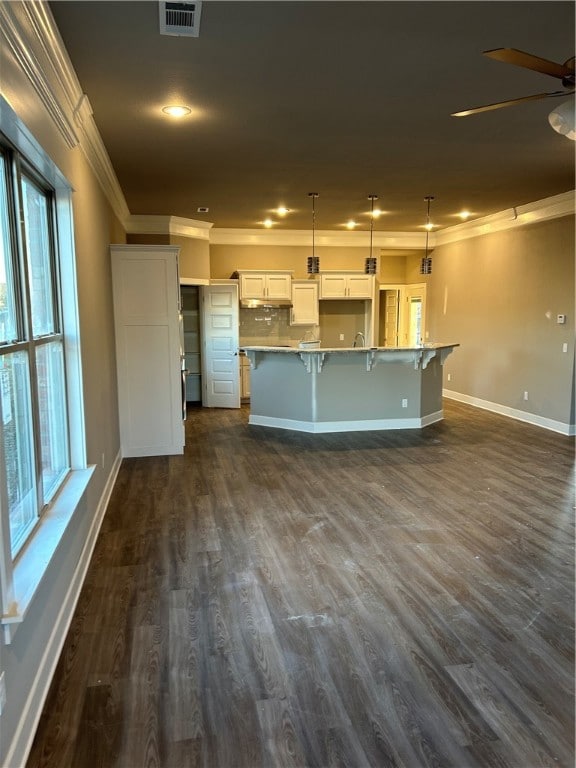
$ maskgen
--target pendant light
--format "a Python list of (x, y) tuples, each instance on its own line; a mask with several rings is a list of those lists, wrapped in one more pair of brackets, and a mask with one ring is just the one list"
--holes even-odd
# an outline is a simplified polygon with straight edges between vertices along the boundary
[(369, 257), (365, 261), (365, 274), (376, 274), (377, 264), (377, 259), (373, 255), (373, 236), (374, 214), (374, 201), (378, 199), (378, 195), (372, 194), (367, 196), (371, 203), (370, 226), (370, 246)]
[(308, 257), (307, 262), (307, 274), (317, 274), (319, 271), (319, 258), (315, 254), (315, 199), (318, 198), (319, 194), (315, 192), (311, 192), (307, 195), (312, 199), (312, 256)]
[(427, 196), (423, 199), (427, 202), (427, 212), (426, 233), (425, 256), (421, 259), (420, 274), (427, 275), (432, 273), (432, 260), (429, 256), (429, 233), (431, 228), (430, 219), (430, 206), (431, 202), (435, 198), (432, 196)]

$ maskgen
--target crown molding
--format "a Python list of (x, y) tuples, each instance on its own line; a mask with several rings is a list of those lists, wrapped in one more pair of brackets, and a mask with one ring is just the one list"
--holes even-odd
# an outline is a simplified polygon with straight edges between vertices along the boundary
[(460, 241), (471, 238), (514, 229), (536, 223), (575, 214), (575, 191), (571, 191), (520, 206), (507, 209), (491, 215), (435, 232), (435, 245), (438, 246)]
[(6, 41), (14, 57), (29, 80), (69, 149), (76, 147), (79, 141), (74, 125), (73, 114), (73, 104), (75, 100), (75, 91), (79, 89), (79, 85), (70, 79), (70, 71), (64, 64), (65, 52), (46, 3), (34, 1), (20, 3), (4, 2), (0, 3), (0, 26)]
[(210, 240), (210, 228), (214, 225), (209, 222), (194, 220), (180, 217), (157, 215), (129, 215), (123, 223), (127, 233), (134, 234), (163, 234), (178, 235), (196, 239)]
[[(210, 233), (210, 244), (215, 245), (296, 246), (311, 247), (311, 230), (281, 230), (239, 229), (214, 228)], [(315, 230), (315, 247), (327, 246), (338, 247), (367, 247), (369, 236), (367, 230), (357, 231)], [(388, 232), (378, 231), (373, 233), (373, 247), (378, 248), (408, 249), (412, 250), (424, 247), (424, 234), (411, 232)]]
[(125, 198), (94, 120), (89, 100), (83, 92), (46, 0), (28, 0), (24, 2), (0, 2), (0, 26), (12, 53), (40, 99), (68, 148), (79, 147), (95, 174), (116, 216), (123, 222), (130, 214)]
[[(115, 214), (129, 233), (166, 233), (207, 240), (213, 245), (260, 245), (311, 246), (311, 233), (307, 230), (212, 229), (212, 223), (171, 216), (132, 216), (105, 147), (95, 123), (88, 97), (83, 92), (46, 0), (27, 0), (23, 2), (0, 1), (0, 28), (13, 56), (27, 77), (69, 149), (79, 147), (95, 174)], [(488, 216), (431, 233), (428, 246), (432, 247), (575, 214), (574, 190), (562, 194), (499, 212)], [(423, 249), (423, 234), (419, 232), (378, 232), (373, 232), (373, 246), (382, 249)], [(314, 233), (317, 246), (366, 247), (366, 230), (356, 232), (324, 230)]]

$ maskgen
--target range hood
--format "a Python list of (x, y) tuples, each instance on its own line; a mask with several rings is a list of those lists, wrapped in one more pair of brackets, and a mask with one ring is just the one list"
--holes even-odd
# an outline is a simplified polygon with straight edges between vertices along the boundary
[(242, 299), (240, 302), (240, 307), (252, 309), (269, 308), (289, 308), (293, 306), (289, 299)]

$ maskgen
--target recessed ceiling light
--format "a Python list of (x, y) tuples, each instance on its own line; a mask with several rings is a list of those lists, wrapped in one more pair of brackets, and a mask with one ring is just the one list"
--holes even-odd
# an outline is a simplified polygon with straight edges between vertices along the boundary
[(424, 228), (429, 231), (433, 229), (435, 225), (431, 222), (424, 225)]
[(470, 211), (466, 210), (462, 210), (464, 211), (459, 212), (458, 215), (462, 220), (466, 220), (468, 218), (472, 215)]
[(271, 228), (273, 226), (274, 222), (269, 217), (262, 222), (263, 226), (267, 228)]
[(276, 209), (276, 213), (280, 216), (284, 216), (292, 211), (288, 208), (283, 206), (281, 206)]
[(349, 229), (354, 229), (357, 225), (358, 224), (354, 221), (353, 220), (349, 220), (346, 224), (345, 226)]
[(179, 118), (189, 115), (193, 111), (189, 107), (182, 105), (169, 105), (162, 108), (162, 112), (172, 117)]

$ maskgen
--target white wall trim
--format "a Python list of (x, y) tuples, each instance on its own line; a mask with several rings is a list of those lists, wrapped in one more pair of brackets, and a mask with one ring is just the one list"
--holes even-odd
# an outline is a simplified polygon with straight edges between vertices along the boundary
[(443, 410), (419, 418), (401, 418), (358, 420), (314, 422), (256, 415), (249, 415), (249, 424), (318, 434), (338, 432), (414, 429), (421, 428), (443, 419)]
[(496, 403), (467, 395), (466, 394), (443, 389), (443, 397), (464, 403), (533, 425), (569, 436), (576, 435), (576, 425), (572, 425), (543, 417)]
[(15, 733), (7, 753), (5, 766), (25, 766), (28, 757), (51, 682), (67, 636), (105, 513), (114, 487), (121, 463), (121, 457), (118, 453), (113, 464), (82, 550), (77, 567), (73, 575), (45, 649), (33, 686), (30, 690)]
[(575, 192), (572, 190), (565, 193), (509, 209), (478, 219), (453, 226), (436, 232), (433, 246), (438, 246), (471, 238), (517, 228), (536, 223), (575, 214)]
[(125, 220), (124, 225), (128, 233), (133, 234), (168, 234), (185, 236), (190, 238), (208, 240), (210, 239), (210, 228), (214, 225), (210, 222), (200, 221), (180, 217), (156, 215), (131, 215)]

